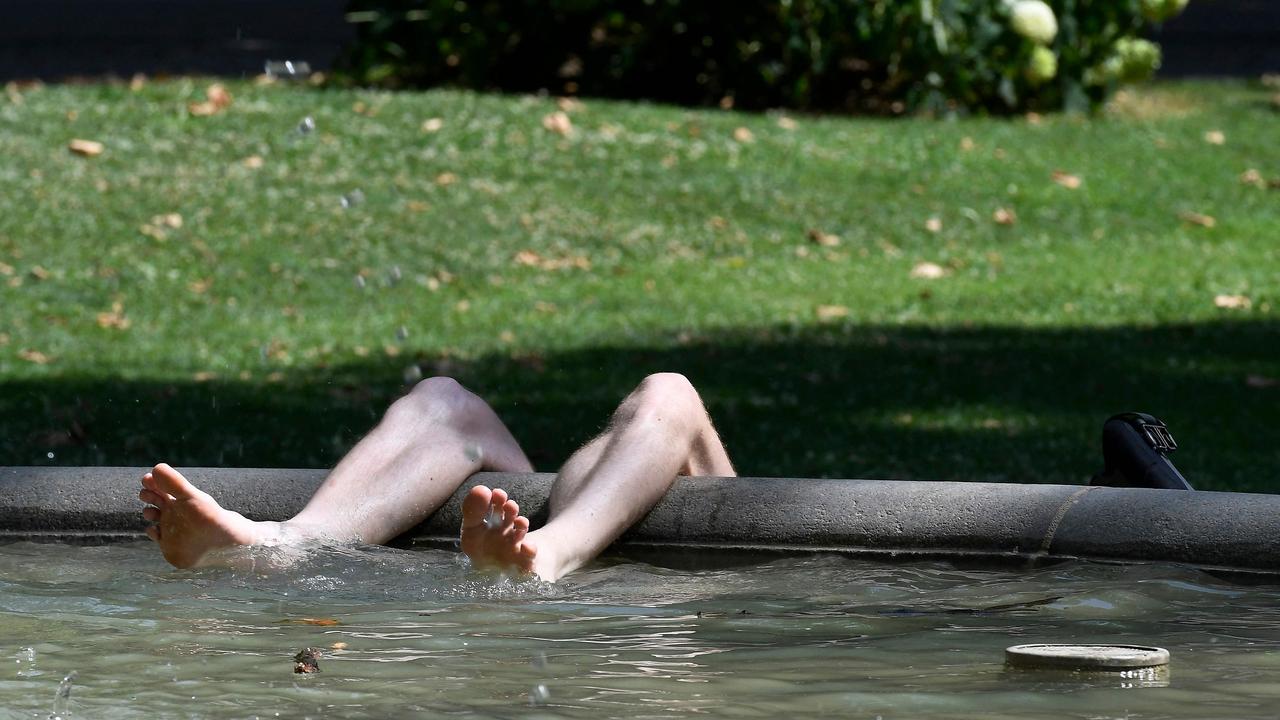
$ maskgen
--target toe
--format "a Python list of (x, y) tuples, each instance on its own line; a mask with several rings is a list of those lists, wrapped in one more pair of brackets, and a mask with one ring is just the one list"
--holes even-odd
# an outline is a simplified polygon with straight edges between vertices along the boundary
[(145, 507), (142, 513), (143, 517), (148, 521), (155, 522), (159, 520), (161, 516), (160, 510), (154, 507)]
[(170, 498), (151, 490), (145, 488), (139, 492), (139, 500), (145, 503), (161, 508), (165, 507)]
[(503, 528), (510, 528), (519, 515), (519, 507), (517, 502), (513, 500), (507, 500), (503, 505), (501, 510), (503, 521)]
[(514, 543), (518, 544), (523, 540), (527, 533), (529, 528), (529, 523), (528, 519), (522, 516), (517, 516), (514, 521), (512, 532), (512, 539)]
[(151, 473), (156, 483), (158, 491), (180, 498), (187, 498), (195, 495), (200, 491), (193, 485), (180, 473), (166, 463), (162, 463), (155, 466)]
[(161, 532), (158, 526), (149, 526), (145, 529), (145, 533), (154, 541), (159, 542), (161, 538)]
[(463, 502), (463, 525), (468, 527), (484, 523), (489, 508), (492, 491), (485, 486), (479, 485), (471, 488)]

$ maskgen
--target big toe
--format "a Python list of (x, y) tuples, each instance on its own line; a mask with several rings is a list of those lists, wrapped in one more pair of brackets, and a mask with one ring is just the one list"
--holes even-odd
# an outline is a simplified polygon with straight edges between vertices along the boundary
[(160, 463), (154, 467), (151, 473), (158, 490), (173, 496), (178, 499), (191, 497), (199, 493), (198, 489), (187, 480), (183, 475), (166, 463)]
[(493, 493), (490, 489), (482, 485), (477, 485), (470, 490), (464, 499), (462, 506), (464, 526), (471, 526), (485, 523)]

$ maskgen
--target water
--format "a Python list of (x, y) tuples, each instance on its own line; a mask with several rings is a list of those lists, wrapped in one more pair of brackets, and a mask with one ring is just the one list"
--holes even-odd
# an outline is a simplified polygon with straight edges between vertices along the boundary
[[(781, 559), (733, 568), (685, 571), (633, 562), (600, 566), (552, 585), (475, 575), (455, 553), (374, 548), (322, 551), (288, 572), (169, 569), (148, 543), (89, 548), (18, 543), (0, 547), (0, 718), (39, 718), (187, 718), (452, 716), (494, 718), (863, 717), (1106, 718), (1272, 717), (1280, 697), (1280, 585), (1237, 585), (1191, 569), (1153, 565), (1129, 567), (1071, 563), (1021, 572), (963, 569), (941, 564), (892, 565), (834, 557)], [(1155, 644), (1171, 650), (1170, 673), (1152, 688), (1124, 678), (1011, 671), (1003, 666), (1003, 649), (1011, 644), (1067, 641)], [(318, 673), (294, 674), (294, 655), (308, 646), (322, 649)]]

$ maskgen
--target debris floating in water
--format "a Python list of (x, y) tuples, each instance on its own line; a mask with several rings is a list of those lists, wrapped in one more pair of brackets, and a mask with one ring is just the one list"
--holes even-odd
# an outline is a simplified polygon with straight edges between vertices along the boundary
[(300, 651), (293, 657), (294, 663), (294, 673), (302, 674), (319, 672), (318, 660), (322, 654), (320, 648), (308, 647)]
[(55, 454), (51, 451), (47, 453), (47, 458), (51, 460), (55, 458)]
[(539, 683), (531, 688), (529, 694), (529, 705), (535, 707), (546, 705), (549, 701), (550, 697), (549, 691), (545, 684)]
[(531, 666), (535, 669), (540, 670), (546, 670), (549, 664), (546, 653), (542, 651), (539, 651), (535, 653), (530, 662)]

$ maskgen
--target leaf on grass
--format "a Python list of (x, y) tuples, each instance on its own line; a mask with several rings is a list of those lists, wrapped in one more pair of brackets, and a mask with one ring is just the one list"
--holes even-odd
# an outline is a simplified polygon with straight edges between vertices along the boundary
[(917, 264), (910, 272), (910, 277), (920, 279), (938, 279), (946, 276), (948, 272), (946, 269), (936, 263), (925, 261)]
[(435, 179), (435, 184), (441, 187), (446, 187), (457, 182), (458, 176), (451, 172), (442, 172)]
[(117, 300), (113, 302), (110, 311), (100, 312), (96, 315), (97, 324), (104, 329), (128, 330), (132, 322), (124, 315), (123, 303)]
[(1264, 189), (1268, 186), (1266, 181), (1258, 170), (1253, 167), (1244, 171), (1238, 178), (1242, 184), (1254, 186), (1260, 189)]
[(6, 333), (0, 333), (0, 347), (8, 345), (10, 341), (10, 336)]
[(29, 273), (34, 279), (42, 281), (48, 279), (50, 276), (50, 272), (41, 266), (37, 265), (30, 268)]
[(13, 274), (14, 270), (13, 266), (3, 262), (0, 262), (0, 275), (9, 276)]
[(251, 169), (258, 169), (264, 166), (265, 162), (261, 156), (257, 155), (252, 155), (243, 159), (241, 162), (244, 167)]
[(1254, 388), (1268, 388), (1280, 385), (1280, 381), (1275, 378), (1263, 375), (1255, 374), (1251, 374), (1246, 377), (1246, 386)]
[(992, 217), (993, 221), (1000, 225), (1009, 226), (1015, 224), (1017, 220), (1016, 215), (1013, 210), (1004, 208), (997, 208), (993, 213)]
[(147, 80), (147, 76), (142, 73), (135, 73), (131, 78), (128, 86), (131, 92), (137, 92), (141, 90), (145, 87)]
[(815, 309), (815, 315), (821, 321), (828, 321), (843, 318), (849, 316), (849, 310), (846, 306), (838, 305), (818, 305)]
[(559, 111), (545, 116), (542, 120), (543, 128), (549, 131), (562, 136), (568, 136), (573, 130), (572, 123), (567, 113), (563, 111)]
[(214, 115), (228, 108), (232, 103), (232, 96), (222, 83), (213, 83), (206, 88), (206, 100), (202, 102), (193, 102), (188, 105), (189, 113), (193, 116), (201, 117)]
[(1081, 177), (1071, 174), (1061, 170), (1054, 170), (1051, 175), (1052, 181), (1068, 189), (1076, 189), (1080, 187), (1081, 183)]
[(812, 228), (807, 231), (807, 236), (810, 241), (822, 247), (834, 247), (839, 245), (841, 241), (840, 237), (836, 235), (827, 233), (815, 228)]
[(1228, 309), (1247, 309), (1251, 307), (1251, 301), (1247, 296), (1239, 295), (1220, 294), (1215, 296), (1214, 301), (1214, 305), (1219, 308)]
[(798, 123), (792, 118), (786, 116), (782, 116), (777, 119), (777, 126), (781, 129), (789, 131), (793, 131), (798, 127)]
[(200, 383), (208, 382), (217, 379), (217, 373), (210, 371), (200, 371), (193, 374), (193, 381)]
[(972, 151), (977, 146), (971, 137), (966, 136), (961, 139), (959, 146), (961, 151), (966, 152)]
[(1219, 130), (1211, 130), (1206, 132), (1205, 131), (1203, 138), (1205, 142), (1214, 145), (1223, 145), (1226, 141), (1225, 134)]
[(556, 102), (558, 109), (566, 113), (574, 112), (583, 109), (583, 103), (578, 99), (570, 97), (559, 97)]
[(1212, 216), (1200, 213), (1189, 211), (1178, 212), (1179, 218), (1188, 223), (1202, 227), (1208, 228), (1212, 228), (1216, 226), (1216, 219)]
[(932, 233), (939, 233), (942, 229), (942, 223), (941, 219), (935, 216), (927, 219), (925, 223), (925, 229)]
[(18, 357), (23, 360), (38, 365), (46, 365), (52, 362), (53, 358), (35, 349), (23, 349), (18, 352)]
[(81, 139), (72, 139), (68, 145), (68, 149), (74, 154), (84, 157), (95, 157), (101, 155), (104, 151), (105, 147), (103, 143), (91, 140)]
[(444, 125), (444, 119), (437, 117), (427, 119), (423, 122), (422, 127), (423, 132), (430, 133), (435, 133), (442, 129)]
[(747, 127), (738, 127), (733, 132), (733, 137), (735, 141), (744, 144), (749, 144), (755, 141), (754, 135)]

